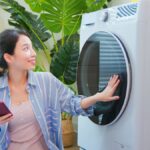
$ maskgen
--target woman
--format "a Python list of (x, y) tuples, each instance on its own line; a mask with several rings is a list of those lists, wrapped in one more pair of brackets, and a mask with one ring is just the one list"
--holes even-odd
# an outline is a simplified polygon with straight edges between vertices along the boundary
[(0, 117), (0, 150), (6, 150), (4, 149), (13, 150), (62, 150), (63, 148), (61, 130), (61, 112), (63, 111), (71, 113), (73, 115), (83, 115), (88, 116), (92, 115), (93, 111), (92, 105), (99, 101), (107, 101), (118, 100), (120, 96), (113, 96), (114, 93), (119, 83), (118, 75), (114, 75), (110, 80), (107, 86), (103, 92), (99, 93), (89, 97), (79, 96), (75, 96), (72, 91), (65, 86), (56, 78), (52, 74), (48, 72), (33, 72), (32, 69), (34, 69), (36, 61), (36, 54), (32, 46), (32, 43), (28, 35), (24, 31), (12, 29), (3, 31), (0, 35), (0, 67), (1, 71), (0, 84), (0, 100), (4, 102), (9, 108), (12, 112), (14, 116), (7, 115)]

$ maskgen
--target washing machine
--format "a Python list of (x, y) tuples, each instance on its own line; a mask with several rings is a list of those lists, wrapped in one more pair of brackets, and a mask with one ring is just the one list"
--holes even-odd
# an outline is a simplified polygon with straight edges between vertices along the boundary
[(114, 74), (118, 74), (121, 81), (114, 95), (119, 95), (120, 97), (119, 101), (103, 102), (97, 102), (94, 106), (94, 115), (89, 117), (81, 116), (78, 119), (78, 146), (84, 150), (150, 150), (150, 91), (150, 37), (150, 0), (143, 0), (137, 3), (130, 3), (90, 13), (83, 14), (80, 32), (80, 55), (77, 74), (77, 85), (79, 94), (89, 96), (94, 94), (99, 91), (103, 91), (107, 84), (110, 77)]

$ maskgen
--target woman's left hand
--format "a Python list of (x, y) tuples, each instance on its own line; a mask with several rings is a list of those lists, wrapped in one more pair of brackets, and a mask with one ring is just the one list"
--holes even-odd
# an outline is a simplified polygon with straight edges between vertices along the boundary
[(96, 94), (94, 96), (97, 101), (101, 101), (106, 102), (116, 100), (120, 99), (119, 98), (119, 96), (113, 96), (120, 82), (121, 81), (117, 78), (120, 76), (116, 75), (113, 75), (113, 77), (111, 77), (109, 81), (107, 86), (106, 87), (103, 91)]

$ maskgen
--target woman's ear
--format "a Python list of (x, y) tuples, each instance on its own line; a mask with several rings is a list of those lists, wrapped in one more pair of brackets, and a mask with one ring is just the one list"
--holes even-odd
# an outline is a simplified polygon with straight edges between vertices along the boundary
[(5, 61), (9, 64), (11, 64), (13, 60), (13, 59), (12, 55), (8, 54), (9, 53), (4, 53), (3, 58), (4, 56)]

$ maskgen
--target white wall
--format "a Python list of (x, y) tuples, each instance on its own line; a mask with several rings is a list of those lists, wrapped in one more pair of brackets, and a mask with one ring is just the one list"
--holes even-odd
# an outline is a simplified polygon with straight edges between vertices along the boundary
[(0, 21), (1, 19), (0, 24), (0, 32), (9, 27), (8, 22), (9, 14), (4, 12), (1, 8), (0, 6)]

